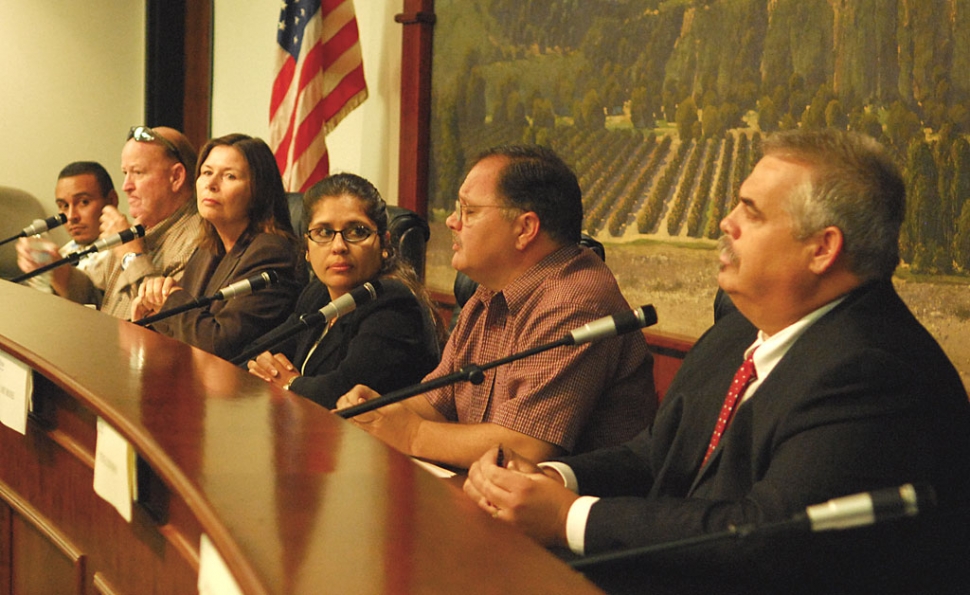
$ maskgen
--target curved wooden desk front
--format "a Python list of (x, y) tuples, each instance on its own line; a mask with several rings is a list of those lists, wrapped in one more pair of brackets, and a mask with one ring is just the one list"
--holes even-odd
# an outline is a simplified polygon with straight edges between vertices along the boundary
[[(220, 359), (137, 326), (22, 286), (0, 281), (0, 349), (34, 369), (34, 409), (25, 436), (0, 425), (0, 593), (195, 593), (200, 537), (206, 533), (246, 594), (281, 593), (598, 593), (592, 584), (528, 539), (480, 512), (460, 491), (425, 472), (403, 456), (311, 402), (269, 386)], [(130, 524), (92, 491), (97, 419), (100, 415), (132, 444), (139, 457), (139, 498)]]

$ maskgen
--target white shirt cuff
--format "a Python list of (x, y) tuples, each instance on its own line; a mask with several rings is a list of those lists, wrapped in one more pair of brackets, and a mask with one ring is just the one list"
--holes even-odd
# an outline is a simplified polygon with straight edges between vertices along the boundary
[(560, 462), (553, 461), (551, 462), (544, 462), (537, 464), (541, 468), (549, 468), (554, 470), (560, 474), (564, 480), (564, 484), (567, 488), (575, 493), (578, 493), (578, 481), (574, 472), (567, 464)]
[[(600, 498), (589, 496), (580, 496), (571, 506), (567, 515), (566, 530), (567, 543), (571, 551), (578, 555), (585, 555), (585, 531), (590, 509)], [(573, 470), (567, 464), (560, 462), (544, 462), (539, 464), (539, 468), (551, 468), (561, 475), (567, 488), (576, 493), (579, 491), (578, 480)]]
[(578, 555), (585, 555), (585, 533), (587, 522), (591, 507), (600, 499), (598, 497), (586, 496), (582, 496), (572, 503), (567, 516), (566, 533), (568, 546), (572, 552)]

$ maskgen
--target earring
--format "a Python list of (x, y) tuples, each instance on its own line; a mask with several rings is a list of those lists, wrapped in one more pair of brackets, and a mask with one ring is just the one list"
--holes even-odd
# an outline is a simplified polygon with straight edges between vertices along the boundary
[(389, 254), (387, 250), (383, 250), (381, 254), (383, 259), (387, 259), (389, 256)]

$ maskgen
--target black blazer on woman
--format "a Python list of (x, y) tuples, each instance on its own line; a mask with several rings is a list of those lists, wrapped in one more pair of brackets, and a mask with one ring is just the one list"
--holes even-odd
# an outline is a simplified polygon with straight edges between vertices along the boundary
[[(291, 383), (290, 390), (329, 408), (334, 408), (338, 399), (356, 384), (364, 384), (383, 394), (418, 382), (438, 364), (440, 352), (432, 319), (409, 289), (402, 282), (382, 279), (383, 291), (376, 300), (360, 306), (348, 314), (339, 317), (304, 365), (313, 344), (323, 332), (325, 323), (319, 324), (272, 351), (285, 354), (304, 375)], [(328, 290), (318, 279), (313, 278), (300, 296), (293, 313), (283, 326), (295, 325), (301, 316), (318, 310), (331, 301)]]

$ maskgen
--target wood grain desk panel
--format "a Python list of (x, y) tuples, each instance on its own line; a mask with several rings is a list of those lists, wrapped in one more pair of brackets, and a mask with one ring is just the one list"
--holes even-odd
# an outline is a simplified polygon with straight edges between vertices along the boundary
[[(35, 408), (25, 437), (0, 426), (0, 593), (35, 593), (39, 573), (51, 581), (51, 593), (195, 593), (200, 533), (208, 534), (245, 593), (598, 593), (590, 582), (522, 535), (482, 513), (459, 490), (419, 468), (408, 459), (312, 402), (269, 386), (220, 359), (137, 326), (27, 288), (0, 281), (0, 349), (35, 369)], [(96, 417), (109, 421), (135, 448), (142, 463), (139, 479), (145, 503), (136, 504), (130, 525), (92, 491)]]

